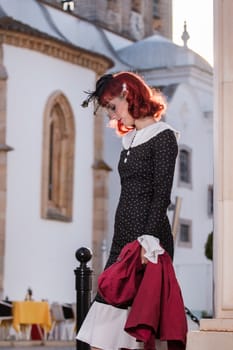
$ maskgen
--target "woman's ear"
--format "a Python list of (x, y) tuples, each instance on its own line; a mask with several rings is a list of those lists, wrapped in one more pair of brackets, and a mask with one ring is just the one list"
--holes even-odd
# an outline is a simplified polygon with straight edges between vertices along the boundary
[(120, 96), (121, 99), (126, 99), (127, 95), (128, 95), (128, 91), (122, 91), (121, 95)]
[(123, 82), (122, 87), (121, 97), (126, 99), (126, 98), (128, 94), (127, 85), (128, 84), (124, 83)]

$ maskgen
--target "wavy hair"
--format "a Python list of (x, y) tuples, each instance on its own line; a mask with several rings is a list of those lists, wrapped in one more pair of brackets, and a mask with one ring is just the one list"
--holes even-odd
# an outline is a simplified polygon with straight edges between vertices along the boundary
[[(127, 90), (126, 99), (128, 103), (128, 110), (132, 117), (135, 119), (151, 116), (153, 116), (155, 120), (159, 120), (165, 111), (166, 107), (165, 99), (161, 93), (157, 90), (149, 87), (140, 76), (134, 73), (130, 72), (121, 72), (114, 75), (113, 74), (113, 78), (108, 81), (98, 101), (101, 106), (105, 107), (109, 102), (113, 98), (121, 95), (123, 91), (123, 86), (125, 86)], [(123, 135), (133, 128), (128, 128), (123, 125), (120, 121), (112, 123), (118, 133)]]
[[(118, 96), (122, 96), (123, 92), (126, 91), (125, 97), (128, 104), (128, 110), (131, 116), (135, 119), (144, 118), (150, 116), (154, 117), (156, 121), (160, 119), (166, 108), (166, 104), (164, 96), (158, 90), (149, 87), (139, 75), (132, 72), (121, 72), (113, 75), (111, 74), (107, 74), (100, 77), (96, 84), (96, 90), (92, 92), (88, 93), (88, 98), (83, 103), (83, 107), (86, 107), (91, 100), (96, 100), (99, 105), (106, 107), (111, 99)], [(110, 126), (114, 127), (119, 135), (123, 135), (133, 128), (131, 127), (126, 127), (119, 121), (110, 121)]]

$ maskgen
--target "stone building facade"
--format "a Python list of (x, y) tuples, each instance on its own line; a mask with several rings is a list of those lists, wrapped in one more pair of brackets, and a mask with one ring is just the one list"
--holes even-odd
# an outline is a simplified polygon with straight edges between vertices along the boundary
[[(172, 0), (79, 0), (75, 2), (73, 14), (84, 18), (101, 27), (111, 31), (117, 34), (132, 40), (139, 40), (151, 35), (156, 31), (167, 38), (172, 39)], [(60, 8), (62, 7), (61, 1), (57, 0), (44, 0), (44, 1)]]

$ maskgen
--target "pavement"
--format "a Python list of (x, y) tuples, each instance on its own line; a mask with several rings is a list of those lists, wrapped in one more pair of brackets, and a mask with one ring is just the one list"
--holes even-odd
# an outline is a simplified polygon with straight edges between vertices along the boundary
[(75, 341), (0, 341), (0, 350), (12, 350), (10, 349), (19, 350), (76, 350), (76, 345)]

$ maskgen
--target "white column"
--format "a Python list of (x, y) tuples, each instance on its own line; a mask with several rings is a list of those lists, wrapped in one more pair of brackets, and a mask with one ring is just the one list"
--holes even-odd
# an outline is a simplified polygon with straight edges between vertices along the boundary
[(214, 0), (214, 45), (215, 49), (214, 62), (214, 202), (214, 288), (215, 314), (213, 319), (202, 319), (200, 325), (200, 332), (188, 332), (188, 339), (187, 350), (217, 350), (221, 349), (228, 350), (233, 350), (233, 34), (233, 0)]
[(215, 233), (214, 242), (214, 271), (215, 293), (215, 314), (216, 318), (232, 318), (233, 324), (233, 36), (229, 33), (233, 33), (233, 0), (228, 0), (222, 1), (214, 0), (214, 41), (215, 45), (214, 74), (214, 152), (215, 156), (214, 163), (214, 172), (215, 184), (214, 188), (215, 198), (215, 222), (214, 229)]

